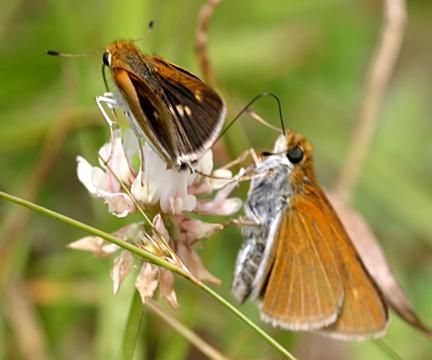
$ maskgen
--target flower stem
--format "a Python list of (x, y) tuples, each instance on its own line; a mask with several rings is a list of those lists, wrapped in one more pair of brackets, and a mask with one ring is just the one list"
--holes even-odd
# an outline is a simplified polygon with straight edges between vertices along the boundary
[(155, 265), (161, 266), (182, 276), (188, 278), (189, 275), (184, 270), (180, 269), (175, 265), (159, 257), (136, 246), (120, 239), (110, 234), (88, 225), (71, 218), (33, 203), (6, 193), (0, 191), (0, 198), (10, 201), (56, 219), (106, 240), (107, 241), (115, 244), (141, 257), (145, 260)]
[(123, 336), (119, 356), (119, 360), (132, 360), (134, 355), (135, 350), (138, 338), (141, 331), (143, 321), (144, 311), (143, 305), (138, 291), (134, 290), (134, 292), (131, 303), (125, 328), (123, 332)]
[(291, 354), (280, 344), (262, 329), (243, 314), (225, 299), (213, 290), (201, 282), (194, 278), (191, 274), (171, 263), (134, 245), (117, 238), (110, 234), (61, 214), (7, 193), (0, 191), (0, 197), (6, 200), (28, 208), (66, 223), (87, 232), (104, 239), (109, 242), (113, 243), (153, 264), (167, 269), (189, 280), (199, 287), (214, 299), (230, 311), (241, 320), (276, 350), (289, 359), (295, 360), (295, 357)]
[(290, 353), (279, 343), (267, 333), (241, 312), (224, 298), (206, 285), (200, 282), (197, 285), (215, 300), (220, 303), (246, 324), (264, 340), (268, 343), (287, 358), (293, 360), (297, 359)]

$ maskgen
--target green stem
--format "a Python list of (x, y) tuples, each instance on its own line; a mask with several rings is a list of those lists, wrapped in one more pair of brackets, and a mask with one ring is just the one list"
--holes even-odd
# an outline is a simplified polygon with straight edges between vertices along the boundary
[(128, 242), (122, 240), (110, 234), (66, 216), (30, 202), (25, 200), (0, 191), (0, 198), (10, 201), (56, 219), (87, 232), (104, 239), (109, 242), (113, 243), (141, 257), (148, 262), (163, 267), (189, 279), (190, 275), (173, 264)]
[(293, 360), (297, 359), (290, 353), (279, 343), (251, 320), (230, 303), (224, 298), (206, 285), (200, 282), (197, 285), (215, 300), (220, 303), (240, 319), (254, 331), (264, 340), (268, 343), (287, 358)]
[(138, 337), (141, 332), (142, 325), (143, 321), (144, 311), (143, 305), (138, 291), (134, 290), (134, 294), (133, 295), (125, 328), (121, 345), (118, 360), (129, 360), (133, 359)]
[(110, 234), (66, 216), (53, 211), (25, 200), (0, 191), (0, 197), (6, 200), (28, 208), (61, 221), (113, 243), (141, 257), (146, 261), (158, 266), (165, 268), (191, 281), (235, 315), (275, 349), (289, 359), (295, 360), (295, 357), (291, 354), (280, 344), (268, 334), (244, 315), (225, 299), (210, 288), (196, 279), (189, 273), (179, 268), (173, 264), (165, 260), (134, 245), (119, 239)]

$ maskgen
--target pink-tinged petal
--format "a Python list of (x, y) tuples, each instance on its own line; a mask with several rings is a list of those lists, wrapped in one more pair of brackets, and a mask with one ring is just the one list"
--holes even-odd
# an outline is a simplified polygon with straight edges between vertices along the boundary
[(214, 189), (208, 177), (200, 182), (195, 183), (188, 187), (188, 193), (192, 195), (199, 195), (212, 193)]
[(198, 201), (195, 210), (198, 213), (206, 215), (217, 215), (226, 216), (231, 215), (237, 212), (241, 208), (242, 204), (241, 199), (237, 198), (231, 198), (223, 200), (203, 201)]
[(167, 300), (170, 305), (173, 309), (177, 309), (180, 307), (177, 301), (176, 294), (174, 290), (174, 278), (173, 273), (165, 269), (161, 269), (160, 274), (160, 279), (159, 290), (161, 298), (163, 298)]
[(208, 237), (217, 231), (223, 229), (223, 225), (221, 224), (204, 222), (196, 219), (186, 219), (180, 223), (181, 228), (186, 232), (186, 237), (189, 242), (194, 242), (193, 241)]
[(101, 192), (117, 192), (119, 187), (118, 186), (116, 182), (115, 185), (112, 181), (112, 178), (107, 175), (101, 168), (97, 167), (93, 167), (91, 173), (91, 181), (94, 186), (96, 190), (96, 193), (99, 197)]
[(100, 196), (103, 197), (108, 206), (108, 211), (117, 217), (121, 218), (126, 216), (130, 213), (135, 211), (135, 206), (128, 194), (122, 193), (115, 193), (101, 192)]
[(67, 245), (67, 247), (76, 250), (86, 251), (90, 252), (99, 257), (104, 257), (110, 255), (119, 249), (117, 245), (107, 242), (101, 238), (96, 236), (89, 236), (82, 238), (71, 243)]
[(97, 191), (96, 187), (93, 182), (92, 179), (93, 168), (89, 162), (84, 158), (78, 155), (76, 159), (77, 163), (77, 174), (78, 178), (83, 185), (84, 185), (88, 192), (94, 195), (96, 195)]
[[(163, 236), (164, 240), (168, 243), (168, 242), (170, 238), (168, 231), (162, 218), (161, 214), (157, 214), (153, 219), (153, 225), (158, 233), (162, 236)], [(153, 235), (157, 235), (154, 233), (153, 231)]]
[(220, 280), (212, 275), (204, 266), (200, 258), (196, 252), (192, 250), (190, 246), (184, 243), (177, 243), (177, 253), (179, 257), (186, 266), (190, 272), (200, 280), (216, 284), (220, 284)]
[(155, 291), (158, 285), (159, 279), (159, 269), (155, 266), (149, 263), (145, 262), (142, 266), (137, 277), (135, 282), (135, 286), (139, 293), (141, 298), (142, 303), (145, 304), (149, 299), (153, 297)]
[[(99, 160), (101, 167), (105, 169), (108, 176), (112, 177), (112, 181), (117, 185), (117, 178), (122, 184), (130, 185), (135, 177), (134, 172), (126, 156), (123, 146), (121, 134), (121, 130), (117, 129), (114, 133), (111, 139), (110, 143), (106, 144), (100, 149), (99, 154)], [(107, 162), (110, 169), (105, 167), (105, 162)], [(116, 192), (119, 188), (113, 187)]]
[(350, 206), (345, 203), (334, 195), (328, 193), (329, 199), (341, 220), (356, 248), (364, 265), (378, 286), (386, 300), (401, 317), (410, 324), (427, 335), (432, 336), (432, 329), (428, 328), (418, 317), (405, 294), (400, 287), (391, 270), (378, 240), (362, 216)]
[(121, 284), (128, 274), (132, 267), (133, 261), (134, 261), (133, 257), (131, 253), (125, 250), (123, 250), (120, 254), (115, 260), (111, 271), (111, 275), (113, 288), (113, 294), (117, 294), (119, 290)]
[(135, 173), (132, 168), (128, 160), (124, 150), (121, 137), (117, 137), (114, 150), (110, 160), (109, 159), (109, 164), (113, 172), (119, 180), (123, 183), (127, 185), (131, 184), (135, 177)]
[(210, 177), (205, 177), (195, 173), (196, 179), (188, 188), (188, 194), (198, 195), (211, 193), (215, 190), (218, 190), (226, 186), (230, 183), (237, 183), (236, 179), (232, 178), (232, 174), (231, 171), (224, 169), (220, 169), (213, 172)]
[(236, 212), (241, 208), (242, 203), (241, 199), (237, 198), (227, 198), (228, 196), (237, 185), (237, 181), (233, 181), (227, 185), (218, 192), (213, 200), (207, 201), (198, 201), (196, 206), (195, 211), (201, 214), (222, 215), (231, 215)]

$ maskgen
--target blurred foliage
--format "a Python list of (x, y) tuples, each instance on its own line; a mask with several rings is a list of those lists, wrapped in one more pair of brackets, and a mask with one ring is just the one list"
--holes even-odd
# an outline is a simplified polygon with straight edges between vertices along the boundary
[[(103, 45), (120, 38), (136, 38), (144, 32), (149, 20), (156, 20), (156, 28), (139, 43), (143, 51), (158, 54), (194, 72), (198, 72), (193, 46), (198, 11), (203, 1), (124, 1), (11, 0), (2, 3), (0, 15), (0, 108), (1, 120), (0, 143), (0, 188), (17, 195), (25, 195), (45, 138), (59, 122), (67, 120), (69, 128), (60, 151), (36, 198), (38, 203), (108, 231), (118, 228), (125, 222), (108, 215), (102, 202), (90, 198), (75, 176), (75, 158), (79, 153), (96, 161), (96, 150), (108, 137), (107, 128), (93, 101), (94, 96), (105, 92), (100, 72)], [(365, 74), (380, 26), (381, 4), (374, 1), (255, 0), (251, 1), (222, 1), (211, 21), (209, 33), (210, 56), (226, 95), (231, 117), (255, 95), (264, 91), (272, 91), (281, 97), (286, 125), (304, 133), (313, 143), (317, 173), (323, 184), (330, 188), (334, 185), (352, 136), (352, 128), (361, 95)], [(430, 94), (432, 90), (432, 48), (430, 43), (432, 3), (426, 0), (408, 2), (409, 21), (400, 59), (385, 100), (376, 132), (352, 202), (370, 222), (384, 248), (394, 272), (417, 310), (427, 323), (432, 324), (432, 220), (432, 131)], [(17, 212), (16, 207), (2, 201), (0, 205), (0, 241), (12, 243), (11, 249), (0, 261), (9, 271), (1, 275), (0, 322), (0, 359), (23, 359), (19, 349), (20, 338), (27, 334), (11, 331), (12, 313), (7, 305), (8, 287), (23, 283), (39, 327), (38, 332), (50, 357), (60, 359), (111, 359), (116, 357), (131, 297), (132, 282), (125, 283), (119, 296), (112, 296), (109, 272), (111, 262), (66, 249), (65, 244), (84, 235), (75, 229), (34, 214), (16, 239), (7, 237), (6, 231)], [(181, 308), (174, 314), (232, 359), (275, 359), (278, 355), (236, 319), (189, 283), (179, 279), (176, 283)], [(321, 342), (315, 337), (266, 328), (291, 351), (301, 357), (365, 358), (387, 359), (388, 355), (371, 341), (352, 344), (329, 341)], [(173, 330), (152, 314), (146, 312), (145, 325), (137, 354), (139, 359), (200, 359), (202, 355)], [(240, 238), (238, 229), (232, 228), (207, 240), (200, 251), (208, 268), (223, 281), (217, 290), (228, 299), (231, 273)], [(244, 116), (227, 134), (224, 148), (216, 147), (221, 163), (237, 155), (249, 146), (259, 149), (271, 148), (276, 135)], [(405, 359), (432, 358), (432, 343), (393, 315), (385, 342)], [(263, 99), (254, 107), (263, 117), (278, 125), (277, 109), (271, 99)], [(45, 49), (96, 54), (81, 58), (51, 58), (43, 55)], [(248, 302), (241, 310), (259, 322), (258, 310)]]

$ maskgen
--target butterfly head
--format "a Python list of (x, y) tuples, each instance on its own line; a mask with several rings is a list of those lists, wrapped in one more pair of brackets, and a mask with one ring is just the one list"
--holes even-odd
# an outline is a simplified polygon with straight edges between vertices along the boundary
[(140, 56), (140, 52), (132, 42), (128, 41), (116, 41), (106, 46), (105, 50), (102, 56), (102, 60), (104, 65), (111, 69), (115, 67), (127, 68), (131, 64)]
[(291, 182), (295, 183), (296, 181), (303, 182), (308, 180), (312, 181), (314, 179), (312, 157), (312, 146), (303, 135), (292, 130), (288, 129), (277, 140), (273, 149), (273, 154), (279, 154), (282, 158), (282, 162), (291, 169), (290, 174)]

